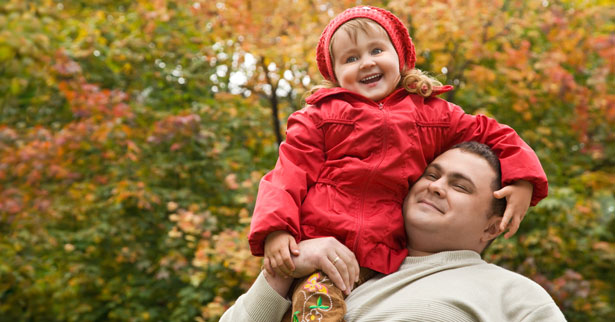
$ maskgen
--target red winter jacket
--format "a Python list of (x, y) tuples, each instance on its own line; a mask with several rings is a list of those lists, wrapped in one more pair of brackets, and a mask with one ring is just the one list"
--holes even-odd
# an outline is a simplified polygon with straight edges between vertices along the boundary
[(248, 241), (254, 256), (263, 256), (265, 238), (269, 233), (279, 230), (289, 231), (297, 241), (332, 235), (353, 251), (360, 265), (386, 274), (396, 271), (407, 254), (402, 204), (411, 184), (419, 178), (428, 164), (437, 156), (457, 143), (473, 140), (489, 145), (500, 158), (503, 184), (522, 179), (532, 182), (534, 186), (532, 206), (547, 195), (547, 178), (535, 153), (511, 128), (485, 116), (465, 114), (460, 107), (436, 97), (424, 98), (400, 88), (378, 103), (342, 88), (319, 90), (307, 99), (308, 106), (292, 114), (288, 120), (286, 141), (280, 145), (278, 160), (274, 169), (261, 179)]

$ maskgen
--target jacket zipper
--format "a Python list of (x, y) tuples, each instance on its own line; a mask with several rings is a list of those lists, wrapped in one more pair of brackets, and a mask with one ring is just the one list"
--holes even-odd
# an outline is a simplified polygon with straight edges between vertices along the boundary
[(378, 103), (378, 108), (383, 114), (384, 118), (383, 125), (384, 133), (384, 137), (382, 149), (382, 157), (378, 164), (374, 166), (368, 178), (367, 182), (363, 188), (362, 195), (361, 209), (359, 215), (359, 225), (356, 238), (353, 247), (352, 251), (355, 252), (357, 248), (360, 237), (362, 231), (364, 218), (365, 196), (367, 189), (373, 178), (375, 172), (379, 167), (384, 160), (387, 151), (388, 137), (388, 114), (386, 110), (384, 110), (384, 103), (380, 102), (382, 103)]

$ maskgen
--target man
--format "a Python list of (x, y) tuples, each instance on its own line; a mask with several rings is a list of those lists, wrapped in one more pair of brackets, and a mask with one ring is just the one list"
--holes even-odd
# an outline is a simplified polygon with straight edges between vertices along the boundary
[[(404, 212), (409, 254), (398, 271), (389, 275), (378, 275), (355, 289), (346, 299), (348, 321), (566, 321), (563, 315), (546, 291), (528, 278), (483, 261), (479, 255), (491, 241), (502, 232), (498, 229), (503, 207), (492, 195), (500, 187), (499, 160), (487, 146), (474, 142), (466, 142), (452, 148), (438, 157), (429, 165), (420, 179), (413, 185), (404, 202)], [(283, 296), (288, 292), (291, 282), (281, 277), (261, 275), (250, 290), (223, 316), (221, 321), (279, 321), (290, 304)], [(299, 244), (301, 255), (295, 258), (296, 272), (302, 274), (309, 273), (315, 268), (322, 269), (334, 282), (348, 284), (356, 278), (356, 261), (349, 250), (336, 240), (330, 238), (322, 240), (308, 240)], [(326, 300), (309, 311), (309, 316), (296, 317), (298, 321), (318, 320), (321, 310), (327, 310), (326, 294), (317, 290), (312, 295), (321, 295)]]

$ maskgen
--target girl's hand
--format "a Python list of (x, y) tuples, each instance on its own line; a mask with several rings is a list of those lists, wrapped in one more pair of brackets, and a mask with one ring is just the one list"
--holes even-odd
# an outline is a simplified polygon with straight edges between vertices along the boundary
[(275, 276), (278, 274), (283, 277), (288, 278), (295, 269), (291, 254), (295, 256), (299, 256), (299, 249), (293, 236), (289, 233), (285, 231), (276, 231), (269, 234), (265, 240), (264, 257), (264, 268), (270, 275)]
[[(529, 207), (531, 201), (533, 190), (533, 185), (529, 182), (524, 180), (520, 180), (499, 190), (494, 192), (494, 197), (500, 199), (505, 197), (507, 201), (507, 205), (500, 225), (500, 230), (504, 231), (508, 226), (509, 230), (505, 235), (505, 238), (509, 238), (516, 233)], [(508, 225), (510, 220), (510, 226)]]

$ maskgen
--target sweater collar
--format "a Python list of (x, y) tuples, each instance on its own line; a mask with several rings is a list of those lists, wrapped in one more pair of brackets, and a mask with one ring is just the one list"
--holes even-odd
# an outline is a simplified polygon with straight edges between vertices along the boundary
[(423, 256), (410, 256), (406, 257), (402, 265), (402, 266), (411, 265), (430, 263), (439, 264), (444, 264), (454, 262), (460, 262), (476, 263), (483, 262), (480, 254), (474, 251), (468, 250), (457, 250), (453, 251), (444, 251), (436, 253), (431, 255)]

